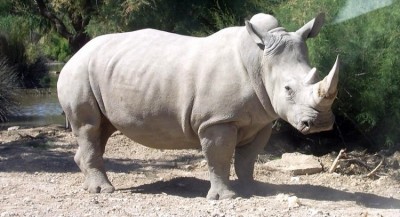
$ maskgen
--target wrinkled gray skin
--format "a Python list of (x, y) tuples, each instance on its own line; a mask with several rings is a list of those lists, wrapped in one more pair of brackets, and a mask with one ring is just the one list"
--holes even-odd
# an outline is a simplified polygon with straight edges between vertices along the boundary
[(133, 140), (146, 146), (161, 149), (180, 149), (201, 148), (208, 162), (211, 186), (206, 198), (213, 199), (233, 198), (235, 194), (229, 187), (230, 162), (233, 155), (235, 168), (239, 181), (245, 187), (249, 187), (253, 181), (253, 168), (257, 156), (269, 139), (271, 132), (271, 123), (278, 118), (286, 120), (303, 133), (308, 133), (331, 129), (334, 118), (330, 108), (336, 94), (337, 76), (337, 62), (328, 77), (320, 82), (316, 71), (310, 67), (305, 40), (318, 34), (323, 22), (323, 15), (320, 15), (295, 32), (287, 32), (279, 26), (276, 18), (265, 14), (257, 14), (243, 27), (227, 28), (207, 37), (202, 38), (190, 37), (149, 29), (125, 33), (105, 35), (92, 40), (73, 56), (63, 69), (58, 80), (58, 97), (80, 146), (74, 159), (87, 178), (83, 186), (90, 192), (113, 192), (114, 188), (108, 179), (104, 167), (103, 155), (106, 143), (110, 135), (117, 130)]

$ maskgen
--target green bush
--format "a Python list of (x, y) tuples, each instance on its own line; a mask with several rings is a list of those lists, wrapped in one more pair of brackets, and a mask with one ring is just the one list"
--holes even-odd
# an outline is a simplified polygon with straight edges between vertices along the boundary
[(46, 64), (46, 62), (44, 58), (37, 58), (34, 62), (30, 63), (21, 63), (18, 65), (19, 79), (22, 83), (22, 87), (27, 88), (48, 88), (50, 85), (50, 79), (48, 74), (48, 70)]
[(57, 34), (53, 32), (45, 36), (40, 40), (38, 45), (41, 49), (43, 53), (43, 55), (50, 59), (63, 62), (68, 60), (71, 56), (71, 51), (67, 40), (57, 35)]
[[(398, 94), (400, 90), (400, 74), (399, 70), (400, 64), (400, 58), (398, 54), (400, 47), (398, 42), (400, 21), (399, 11), (400, 7), (399, 1), (398, 1), (390, 7), (383, 8), (351, 20), (335, 25), (330, 26), (326, 34), (324, 34), (320, 42), (321, 46), (316, 45), (312, 47), (322, 55), (331, 58), (333, 57), (325, 52), (336, 49), (340, 55), (343, 63), (342, 72), (341, 86), (337, 108), (337, 113), (351, 120), (361, 132), (377, 145), (391, 146), (400, 141), (399, 127), (400, 119), (400, 95)], [(327, 43), (331, 43), (335, 46), (328, 49)]]
[(16, 72), (13, 68), (8, 65), (8, 61), (5, 57), (0, 55), (0, 122), (4, 122), (7, 121), (7, 116), (9, 116), (12, 112), (16, 108), (17, 104), (14, 97), (15, 95), (14, 89), (16, 84)]
[(48, 70), (45, 63), (45, 59), (41, 57), (37, 58), (33, 61), (29, 61), (27, 55), (24, 43), (16, 39), (8, 39), (5, 35), (0, 35), (0, 52), (3, 57), (6, 58), (10, 66), (14, 68), (16, 76), (18, 86), (21, 88), (39, 88), (48, 87), (50, 80), (45, 78), (48, 76)]
[[(187, 35), (205, 36), (217, 31), (228, 26), (243, 25), (245, 19), (251, 14), (261, 12), (266, 12), (264, 9), (268, 8), (267, 13), (274, 7), (285, 1), (269, 0), (251, 0), (247, 1), (237, 0), (193, 0), (189, 1), (173, 0), (154, 0), (138, 6), (133, 6), (135, 10), (128, 10), (128, 13), (122, 15), (124, 23), (120, 23), (115, 19), (117, 12), (110, 8), (107, 10), (103, 9), (102, 13), (102, 17), (95, 17), (92, 21), (88, 28), (91, 35), (100, 33), (104, 33), (108, 30), (129, 31), (146, 28), (152, 28)], [(111, 26), (117, 22), (121, 28)], [(111, 18), (103, 21), (103, 17)], [(126, 6), (130, 4), (122, 4)]]

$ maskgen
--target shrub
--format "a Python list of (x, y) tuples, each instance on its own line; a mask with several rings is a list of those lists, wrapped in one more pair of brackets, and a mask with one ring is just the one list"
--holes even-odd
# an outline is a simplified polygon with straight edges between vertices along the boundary
[(49, 82), (46, 78), (48, 75), (48, 70), (45, 64), (46, 63), (44, 58), (40, 57), (37, 58), (32, 62), (28, 60), (27, 54), (25, 46), (23, 42), (17, 39), (8, 39), (5, 35), (0, 35), (0, 46), (2, 55), (7, 59), (9, 64), (14, 68), (16, 76), (18, 86), (21, 88), (41, 88), (49, 86)]
[(12, 112), (16, 108), (17, 104), (14, 97), (15, 95), (14, 89), (16, 84), (16, 72), (13, 68), (8, 65), (8, 60), (4, 57), (0, 56), (0, 122), (4, 122), (7, 121), (7, 116), (9, 116)]
[(20, 82), (23, 88), (45, 88), (49, 87), (50, 83), (47, 66), (46, 67), (46, 62), (44, 58), (38, 58), (32, 63), (19, 63), (18, 66), (18, 79)]
[(71, 50), (70, 50), (68, 42), (66, 39), (62, 38), (55, 33), (52, 32), (43, 37), (42, 38), (39, 43), (36, 47), (40, 47), (43, 52), (44, 55), (49, 58), (54, 60), (61, 61), (66, 61), (70, 58), (71, 54)]

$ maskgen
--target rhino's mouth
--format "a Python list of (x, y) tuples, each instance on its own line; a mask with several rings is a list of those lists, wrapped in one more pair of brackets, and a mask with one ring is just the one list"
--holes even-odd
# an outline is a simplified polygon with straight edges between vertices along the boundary
[(320, 113), (317, 118), (299, 121), (296, 127), (301, 133), (306, 134), (314, 133), (318, 132), (331, 130), (333, 127), (334, 121), (335, 119), (333, 114), (331, 113), (321, 115)]

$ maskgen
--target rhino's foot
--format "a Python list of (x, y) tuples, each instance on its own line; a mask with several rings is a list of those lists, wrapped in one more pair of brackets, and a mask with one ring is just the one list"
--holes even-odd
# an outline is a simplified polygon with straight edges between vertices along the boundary
[(224, 190), (210, 189), (207, 195), (207, 199), (212, 200), (216, 200), (229, 199), (236, 198), (237, 196), (234, 191), (228, 190)]
[(115, 189), (112, 185), (108, 179), (105, 175), (101, 174), (102, 175), (93, 175), (86, 177), (86, 179), (83, 185), (83, 188), (91, 193), (111, 193), (115, 191)]
[(238, 193), (241, 197), (243, 197), (247, 198), (252, 196), (256, 194), (257, 192), (257, 182), (252, 179), (248, 179), (250, 180), (243, 181), (239, 181), (239, 183), (235, 186), (234, 187), (235, 191), (236, 189)]

